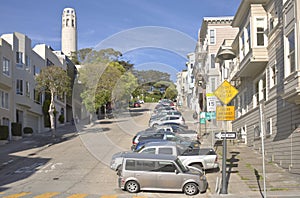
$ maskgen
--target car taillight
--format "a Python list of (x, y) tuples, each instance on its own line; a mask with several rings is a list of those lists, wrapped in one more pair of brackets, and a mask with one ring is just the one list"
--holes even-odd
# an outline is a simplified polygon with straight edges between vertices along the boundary
[(215, 161), (216, 164), (218, 161), (218, 156), (216, 156)]

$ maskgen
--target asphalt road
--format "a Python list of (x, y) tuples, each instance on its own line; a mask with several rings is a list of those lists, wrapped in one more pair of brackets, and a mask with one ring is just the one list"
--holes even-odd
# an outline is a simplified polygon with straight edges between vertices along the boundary
[[(113, 154), (119, 151), (130, 150), (131, 142), (133, 135), (137, 132), (148, 127), (148, 121), (154, 104), (145, 104), (140, 108), (132, 109), (131, 112), (124, 113), (113, 119), (105, 120), (99, 120), (92, 124), (87, 126), (83, 126), (76, 136), (60, 143), (40, 146), (38, 142), (32, 141), (27, 142), (27, 144), (36, 144), (37, 146), (33, 148), (25, 150), (21, 150), (10, 155), (18, 156), (20, 159), (0, 170), (1, 186), (0, 197), (49, 197), (132, 197), (136, 196), (141, 197), (185, 197), (183, 193), (155, 192), (143, 192), (136, 194), (130, 194), (119, 189), (117, 185), (117, 176), (115, 172), (109, 168), (110, 159)], [(209, 197), (209, 191), (208, 193), (196, 195), (195, 197)]]

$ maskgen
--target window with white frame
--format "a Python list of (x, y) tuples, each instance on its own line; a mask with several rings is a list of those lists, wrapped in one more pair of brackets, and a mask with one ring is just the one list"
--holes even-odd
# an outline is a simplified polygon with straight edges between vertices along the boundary
[(30, 97), (30, 85), (28, 81), (26, 81), (25, 86), (25, 93), (27, 97)]
[(256, 18), (256, 46), (264, 46), (266, 45), (265, 38), (265, 18)]
[(269, 118), (269, 119), (266, 124), (266, 135), (267, 137), (271, 135), (272, 133), (272, 118)]
[(16, 94), (21, 95), (23, 95), (23, 80), (17, 79), (16, 83), (17, 81), (16, 86)]
[(3, 74), (7, 75), (5, 76), (10, 76), (10, 68), (11, 68), (10, 64), (10, 60), (4, 57), (3, 58), (3, 66), (2, 70)]
[(289, 73), (291, 73), (295, 71), (296, 70), (295, 59), (295, 33), (293, 29), (287, 36), (287, 51), (288, 55), (287, 53)]
[(8, 92), (7, 92), (0, 90), (0, 107), (5, 109), (9, 109), (9, 96)]
[(277, 83), (277, 65), (275, 60), (275, 62), (272, 66), (271, 65), (269, 69), (270, 79), (270, 88), (274, 87)]
[(267, 98), (266, 80), (266, 76), (264, 73), (262, 76), (257, 79), (254, 83), (254, 91), (253, 102), (253, 106), (254, 108), (258, 106), (260, 101), (262, 100), (266, 100)]
[(16, 63), (18, 68), (23, 68), (23, 53), (21, 52), (16, 52)]
[(35, 103), (40, 104), (42, 103), (42, 93), (39, 91), (35, 89), (34, 90), (34, 99)]
[(210, 29), (209, 32), (209, 44), (212, 45), (216, 44), (216, 33), (215, 29)]

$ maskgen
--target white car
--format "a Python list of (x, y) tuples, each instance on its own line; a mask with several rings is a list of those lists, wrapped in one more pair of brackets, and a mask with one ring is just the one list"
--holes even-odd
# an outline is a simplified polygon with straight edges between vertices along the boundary
[(176, 115), (167, 115), (157, 120), (154, 120), (150, 121), (149, 126), (151, 127), (155, 127), (159, 125), (170, 123), (176, 123), (181, 125), (185, 125), (185, 121), (183, 117), (184, 116)]

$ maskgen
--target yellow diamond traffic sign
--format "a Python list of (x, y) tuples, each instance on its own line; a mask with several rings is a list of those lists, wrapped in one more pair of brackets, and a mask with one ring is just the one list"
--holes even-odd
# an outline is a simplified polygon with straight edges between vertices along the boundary
[(218, 97), (218, 99), (226, 105), (238, 94), (238, 90), (227, 81), (226, 80), (215, 90), (214, 95)]

